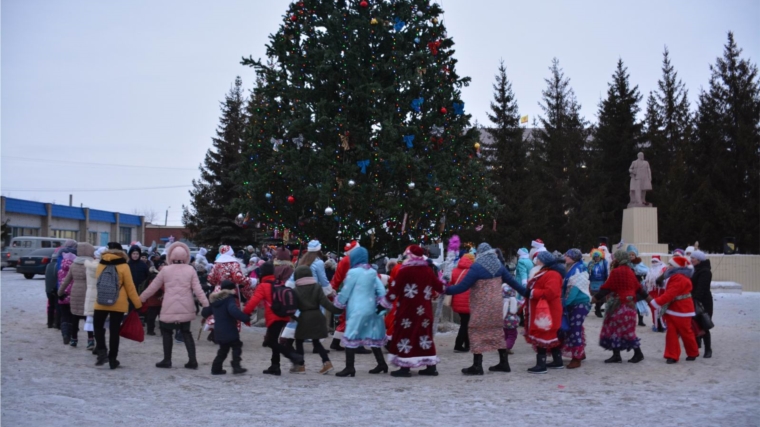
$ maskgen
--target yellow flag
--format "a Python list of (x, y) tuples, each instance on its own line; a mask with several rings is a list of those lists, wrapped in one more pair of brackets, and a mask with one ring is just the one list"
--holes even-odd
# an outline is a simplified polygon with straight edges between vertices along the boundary
[(528, 115), (524, 115), (526, 116), (521, 116), (520, 120), (520, 124), (524, 124), (528, 123), (529, 118)]

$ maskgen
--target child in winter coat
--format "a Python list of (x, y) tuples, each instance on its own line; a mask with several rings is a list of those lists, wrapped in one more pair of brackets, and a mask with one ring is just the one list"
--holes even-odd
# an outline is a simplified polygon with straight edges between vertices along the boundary
[(518, 328), (520, 321), (519, 315), (517, 314), (519, 305), (517, 297), (517, 292), (505, 283), (502, 286), (503, 309), (504, 323), (503, 329), (508, 353), (513, 355), (512, 350), (518, 335), (517, 327)]
[(218, 353), (212, 364), (211, 374), (216, 375), (226, 374), (226, 370), (221, 369), (230, 349), (232, 349), (232, 359), (231, 364), (234, 374), (241, 374), (248, 371), (241, 366), (242, 344), (237, 326), (237, 320), (248, 324), (251, 318), (240, 310), (235, 283), (226, 279), (221, 285), (221, 290), (210, 295), (210, 305), (202, 310), (202, 316), (207, 317), (213, 314), (215, 319), (215, 340), (219, 345)]
[[(146, 320), (147, 334), (152, 336), (156, 335), (155, 330), (156, 320), (160, 312), (164, 293), (163, 288), (158, 291), (146, 301), (145, 305), (147, 306), (147, 312), (145, 316)], [(149, 272), (150, 274), (147, 282), (148, 287), (158, 275), (163, 268), (167, 264), (163, 261), (158, 261), (155, 267), (150, 267)]]

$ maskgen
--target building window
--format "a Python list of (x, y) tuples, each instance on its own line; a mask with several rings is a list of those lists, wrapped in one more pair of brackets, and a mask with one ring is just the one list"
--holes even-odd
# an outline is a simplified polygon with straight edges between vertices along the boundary
[(53, 235), (50, 237), (59, 238), (63, 238), (67, 239), (78, 240), (78, 231), (70, 230), (55, 230), (55, 229), (51, 231), (53, 231)]
[(93, 232), (91, 231), (87, 233), (87, 242), (93, 245), (93, 246), (97, 246), (98, 244), (98, 232)]
[(35, 237), (39, 236), (39, 228), (11, 227), (11, 237), (36, 236)]
[(128, 245), (131, 243), (132, 239), (132, 228), (130, 227), (120, 227), (120, 243), (123, 245)]

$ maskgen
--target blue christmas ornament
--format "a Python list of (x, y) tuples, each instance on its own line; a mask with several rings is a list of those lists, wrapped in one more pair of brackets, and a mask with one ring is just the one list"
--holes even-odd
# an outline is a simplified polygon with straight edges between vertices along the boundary
[(476, 202), (475, 203), (474, 202), (472, 206), (474, 209), (478, 209), (479, 208), (479, 204)]
[(265, 195), (266, 199), (271, 199), (272, 195), (270, 193), (266, 193)]
[(397, 32), (401, 31), (404, 27), (405, 26), (405, 22), (398, 17), (397, 16), (394, 20), (394, 30)]
[(403, 137), (404, 141), (409, 149), (413, 148), (414, 135), (407, 135)]
[(366, 169), (370, 162), (369, 160), (361, 160), (357, 162), (357, 165), (361, 168), (361, 172), (362, 174), (366, 174)]
[(463, 102), (461, 103), (453, 103), (453, 107), (456, 115), (462, 115), (464, 111), (464, 104)]
[(412, 100), (411, 105), (412, 109), (416, 112), (420, 112), (420, 111), (425, 98), (421, 97)]
[(417, 45), (418, 44), (420, 43), (420, 39), (419, 38), (415, 38), (414, 41)]

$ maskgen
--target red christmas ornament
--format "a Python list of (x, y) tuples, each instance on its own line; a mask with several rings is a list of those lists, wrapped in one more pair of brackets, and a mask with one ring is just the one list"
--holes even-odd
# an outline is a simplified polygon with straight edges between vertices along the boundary
[(295, 197), (291, 195), (292, 196), (288, 196), (287, 200), (289, 204), (294, 204), (295, 202)]
[(297, 21), (298, 18), (297, 17), (294, 13), (292, 16), (291, 14), (290, 20), (294, 22)]
[(441, 107), (440, 112), (442, 114), (447, 114), (447, 109), (445, 107)]
[(366, 0), (362, 0), (360, 3), (360, 6), (363, 8), (367, 8), (369, 4), (368, 3)]

